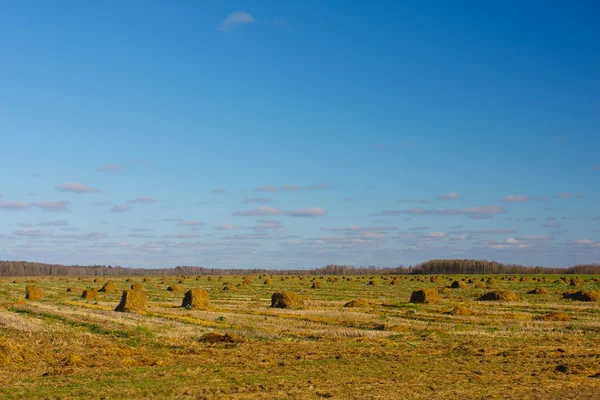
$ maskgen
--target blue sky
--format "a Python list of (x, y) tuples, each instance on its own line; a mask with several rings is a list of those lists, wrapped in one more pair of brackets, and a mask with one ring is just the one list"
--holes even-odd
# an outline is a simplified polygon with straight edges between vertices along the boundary
[(218, 267), (310, 268), (331, 263), (390, 265), (408, 265), (434, 258), (486, 258), (504, 262), (554, 266), (600, 262), (600, 8), (596, 2), (480, 2), (476, 1), (388, 2), (303, 2), (5, 1), (0, 9), (0, 259), (152, 267), (191, 265)]

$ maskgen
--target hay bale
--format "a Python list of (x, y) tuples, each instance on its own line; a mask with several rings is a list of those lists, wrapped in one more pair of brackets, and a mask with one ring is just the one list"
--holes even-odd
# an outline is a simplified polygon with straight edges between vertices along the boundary
[(293, 292), (289, 291), (283, 291), (281, 292), (277, 292), (272, 295), (271, 303), (271, 307), (276, 308), (300, 308), (304, 306), (304, 303), (301, 297), (297, 294)]
[(209, 295), (207, 291), (202, 289), (191, 289), (185, 293), (182, 303), (182, 307), (190, 307), (194, 309), (204, 309), (209, 307)]
[(451, 310), (444, 313), (444, 314), (451, 315), (473, 315), (474, 313), (473, 311), (468, 308), (463, 306), (457, 305)]
[(143, 291), (135, 290), (130, 289), (123, 292), (121, 300), (115, 311), (122, 312), (142, 312), (146, 310), (147, 304), (146, 296)]
[(26, 288), (26, 299), (35, 301), (42, 300), (44, 296), (43, 291), (42, 289), (36, 286), (30, 285), (29, 284)]
[(484, 283), (480, 282), (481, 283), (477, 283), (474, 287), (477, 289), (485, 289), (486, 287), (486, 285)]
[(108, 293), (115, 292), (119, 291), (117, 289), (112, 281), (109, 281), (105, 283), (99, 291), (101, 292)]
[(463, 281), (455, 280), (450, 286), (450, 288), (457, 289), (459, 289), (457, 288), (463, 289), (467, 287), (465, 282)]
[(179, 286), (174, 284), (174, 285), (169, 286), (167, 289), (167, 291), (174, 292), (180, 292), (182, 290)]
[(542, 316), (536, 317), (536, 320), (549, 321), (570, 321), (571, 317), (567, 313), (563, 312), (553, 312)]
[(518, 300), (518, 296), (514, 292), (507, 290), (499, 290), (495, 291), (489, 292), (481, 296), (478, 300), (483, 301), (514, 301)]
[(600, 301), (600, 292), (592, 291), (577, 291), (575, 292), (566, 292), (562, 294), (563, 299), (570, 299), (576, 301)]
[(101, 278), (96, 278), (92, 281), (95, 283), (99, 283), (103, 282), (103, 279)]
[(205, 343), (213, 344), (224, 343), (243, 343), (244, 339), (237, 335), (229, 333), (223, 334), (218, 333), (214, 332), (210, 332), (201, 336), (198, 340), (198, 342)]
[(353, 308), (359, 308), (370, 307), (375, 305), (377, 304), (373, 302), (368, 300), (362, 299), (355, 299), (345, 303), (344, 307)]
[(272, 285), (273, 283), (273, 282), (270, 278), (266, 278), (263, 283), (265, 285)]
[(73, 288), (69, 287), (66, 289), (66, 292), (73, 292)]
[(580, 286), (581, 282), (578, 278), (571, 278), (569, 284), (571, 286)]
[(428, 304), (436, 303), (440, 301), (440, 296), (437, 290), (428, 288), (413, 291), (410, 299), (410, 303), (430, 303)]
[(99, 294), (97, 289), (88, 289), (84, 290), (81, 296), (82, 299), (89, 300), (93, 300), (98, 301), (99, 299)]
[(376, 285), (377, 283), (378, 282), (374, 279), (370, 279), (372, 280), (369, 280), (368, 285)]
[(541, 287), (538, 287), (534, 289), (527, 292), (527, 294), (539, 295), (548, 294), (548, 292), (545, 288)]
[(322, 282), (317, 281), (313, 282), (313, 283), (311, 287), (313, 289), (319, 289), (323, 288), (323, 286)]
[(138, 283), (135, 283), (131, 285), (130, 288), (134, 290), (139, 290), (143, 291), (144, 290), (142, 285)]
[(143, 282), (148, 283), (146, 282), (150, 282), (150, 278), (146, 277), (144, 277), (143, 280)]

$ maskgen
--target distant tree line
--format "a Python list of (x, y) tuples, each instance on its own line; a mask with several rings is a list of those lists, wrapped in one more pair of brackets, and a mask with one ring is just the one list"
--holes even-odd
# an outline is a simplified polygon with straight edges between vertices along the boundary
[(456, 259), (438, 259), (407, 267), (402, 266), (394, 267), (360, 266), (360, 267), (331, 264), (321, 268), (298, 270), (242, 269), (228, 269), (208, 268), (196, 266), (178, 266), (174, 268), (163, 268), (153, 269), (98, 265), (87, 266), (73, 265), (50, 264), (22, 261), (0, 261), (0, 276), (135, 276), (150, 275), (167, 276), (190, 275), (256, 275), (260, 274), (283, 275), (391, 275), (410, 274), (414, 275), (423, 274), (533, 274), (600, 274), (600, 264), (577, 265), (566, 268), (547, 268), (540, 266), (526, 266), (514, 264), (504, 264), (492, 261), (482, 260)]
[(554, 268), (538, 266), (526, 266), (515, 264), (504, 264), (493, 261), (481, 260), (457, 259), (435, 259), (415, 266), (409, 273), (414, 274), (519, 274), (600, 274), (600, 264), (578, 265), (565, 268)]

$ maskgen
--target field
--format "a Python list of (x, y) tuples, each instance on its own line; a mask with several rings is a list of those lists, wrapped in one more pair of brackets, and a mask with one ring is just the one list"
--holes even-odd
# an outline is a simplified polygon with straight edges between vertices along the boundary
[[(270, 284), (265, 276), (187, 277), (178, 283), (181, 277), (101, 277), (63, 277), (1, 278), (0, 283), (0, 398), (84, 398), (315, 399), (440, 399), (457, 398), (480, 399), (600, 399), (600, 302), (563, 299), (563, 291), (600, 291), (600, 279), (589, 276), (569, 277), (543, 276), (516, 276), (444, 276), (388, 276), (288, 277), (272, 276)], [(141, 284), (148, 301), (146, 312), (115, 312), (123, 291), (135, 283)], [(305, 305), (300, 308), (270, 308), (272, 293), (289, 290), (301, 295)], [(210, 306), (204, 310), (181, 306), (185, 291), (204, 288), (210, 296)], [(438, 303), (409, 303), (413, 290), (431, 288), (441, 295)], [(494, 290), (514, 291), (518, 298), (507, 301), (478, 301), (479, 296)], [(80, 298), (85, 289), (101, 287), (111, 280), (118, 290), (87, 300)], [(43, 289), (43, 300), (25, 300), (25, 290), (29, 284)], [(358, 307), (344, 307), (347, 301), (365, 299)], [(547, 294), (526, 294), (536, 288), (546, 288)], [(448, 288), (456, 280), (463, 282), (464, 288)], [(176, 284), (180, 291), (166, 290)], [(205, 335), (212, 332), (229, 335)]]

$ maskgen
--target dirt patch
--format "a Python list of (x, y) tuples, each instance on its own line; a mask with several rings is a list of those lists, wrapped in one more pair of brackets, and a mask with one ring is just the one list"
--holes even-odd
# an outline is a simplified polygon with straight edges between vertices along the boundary
[(537, 316), (536, 320), (549, 321), (570, 321), (571, 319), (570, 315), (564, 312), (554, 312), (538, 317)]
[(473, 311), (466, 307), (457, 305), (452, 310), (445, 312), (444, 313), (444, 314), (451, 315), (473, 315), (474, 313)]
[(413, 291), (410, 299), (410, 303), (436, 303), (440, 301), (440, 295), (437, 290), (428, 288)]

